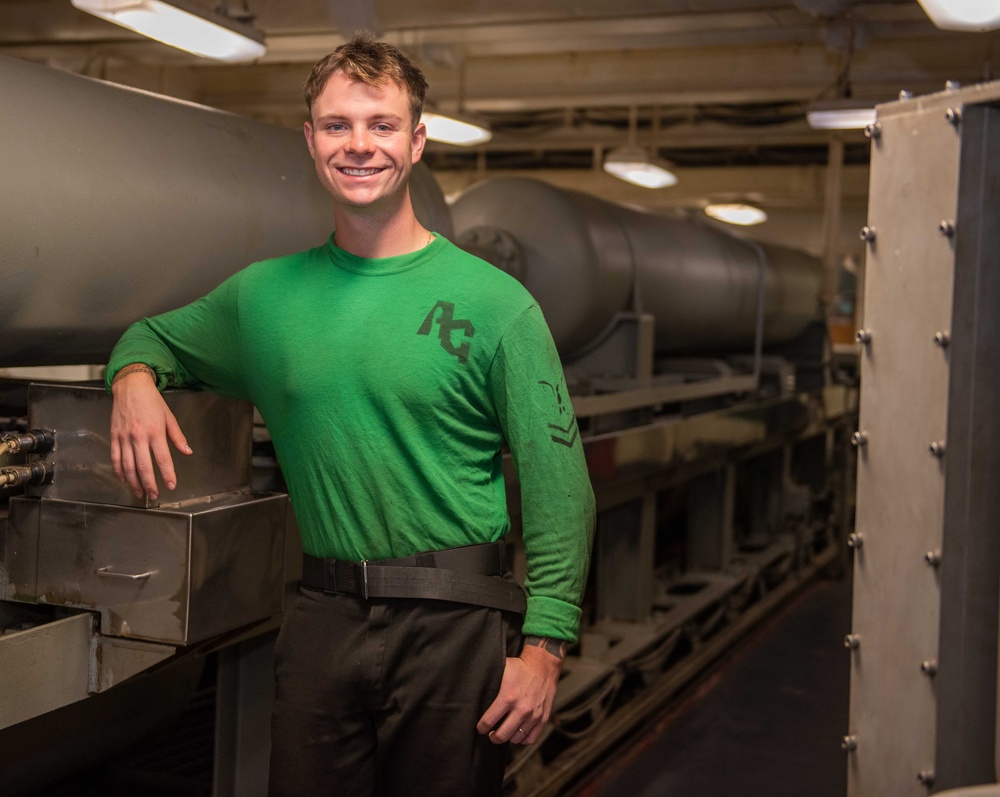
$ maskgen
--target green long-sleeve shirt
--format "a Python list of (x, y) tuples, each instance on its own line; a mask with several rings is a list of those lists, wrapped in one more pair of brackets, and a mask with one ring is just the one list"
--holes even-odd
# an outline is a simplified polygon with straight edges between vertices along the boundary
[(107, 371), (108, 385), (118, 369), (131, 362), (146, 362), (158, 373), (158, 387), (197, 385), (254, 402), (268, 426), (294, 505), (306, 553), (355, 561), (373, 560), (500, 539), (509, 529), (500, 445), (507, 439), (521, 481), (523, 534), (527, 556), (525, 633), (575, 641), (594, 525), (594, 501), (577, 428), (556, 350), (537, 304), (518, 281), (438, 237), (413, 255), (362, 260), (332, 243), (294, 255), (252, 264), (191, 305), (133, 324), (115, 347)]

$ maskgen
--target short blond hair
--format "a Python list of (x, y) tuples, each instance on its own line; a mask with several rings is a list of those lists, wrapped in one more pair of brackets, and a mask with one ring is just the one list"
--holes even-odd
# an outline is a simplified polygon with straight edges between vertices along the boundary
[(338, 47), (314, 65), (304, 87), (305, 99), (311, 115), (314, 102), (334, 73), (342, 72), (353, 80), (357, 80), (371, 86), (381, 86), (388, 80), (395, 82), (408, 93), (411, 115), (411, 126), (415, 127), (421, 117), (428, 84), (421, 70), (395, 47), (384, 42), (377, 41), (372, 34), (358, 31), (350, 41)]

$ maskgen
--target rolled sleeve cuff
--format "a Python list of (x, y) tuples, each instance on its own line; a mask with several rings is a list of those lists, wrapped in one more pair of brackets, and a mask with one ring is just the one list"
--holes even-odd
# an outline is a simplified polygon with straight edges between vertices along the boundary
[(582, 613), (579, 607), (559, 599), (545, 596), (529, 596), (527, 600), (527, 610), (522, 630), (524, 635), (531, 635), (564, 640), (572, 644), (577, 642), (577, 635)]

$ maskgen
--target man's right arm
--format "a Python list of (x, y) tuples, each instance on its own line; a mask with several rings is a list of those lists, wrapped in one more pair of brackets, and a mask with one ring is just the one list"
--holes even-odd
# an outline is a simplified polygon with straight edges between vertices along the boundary
[(191, 450), (175, 418), (160, 394), (165, 388), (197, 385), (228, 396), (246, 398), (247, 392), (239, 339), (238, 298), (241, 275), (236, 274), (206, 296), (186, 306), (133, 324), (118, 342), (108, 363), (107, 386), (113, 397), (111, 428), (111, 455), (114, 472), (140, 498), (144, 492), (154, 501), (159, 497), (154, 468), (158, 468), (168, 491), (175, 488), (176, 480), (169, 444), (184, 454), (190, 454)]
[(176, 487), (176, 477), (168, 444), (168, 440), (184, 455), (193, 453), (176, 420), (156, 386), (154, 369), (142, 363), (134, 363), (122, 367), (115, 376), (111, 388), (113, 399), (111, 426), (111, 457), (114, 474), (123, 482), (127, 482), (135, 495), (140, 498), (145, 492), (153, 502), (159, 497), (153, 466), (154, 460), (169, 491)]

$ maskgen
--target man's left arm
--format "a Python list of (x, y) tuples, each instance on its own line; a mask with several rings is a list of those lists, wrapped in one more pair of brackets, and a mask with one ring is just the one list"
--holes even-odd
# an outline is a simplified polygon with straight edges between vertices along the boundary
[(527, 569), (525, 585), (528, 596), (523, 631), (526, 640), (520, 656), (508, 659), (499, 694), (477, 725), (479, 733), (488, 733), (494, 742), (535, 743), (550, 715), (567, 647), (576, 642), (581, 613), (579, 609), (586, 583), (595, 517), (594, 500), (578, 428), (566, 388), (562, 366), (538, 306), (531, 307), (506, 332), (491, 371), (491, 383), (498, 419), (510, 446), (521, 487), (523, 537), (526, 551)]

